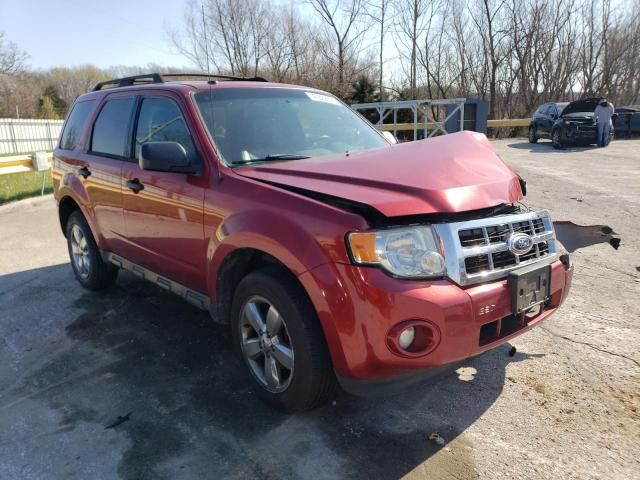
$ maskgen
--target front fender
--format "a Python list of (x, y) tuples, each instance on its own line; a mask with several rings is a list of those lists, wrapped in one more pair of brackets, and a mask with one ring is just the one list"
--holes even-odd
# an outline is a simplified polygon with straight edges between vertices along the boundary
[(207, 257), (209, 268), (207, 277), (209, 294), (214, 303), (216, 298), (216, 286), (219, 269), (226, 257), (237, 249), (249, 248), (261, 251), (275, 258), (288, 268), (297, 278), (306, 271), (334, 259), (345, 259), (345, 252), (335, 251), (344, 248), (341, 233), (338, 239), (333, 237), (328, 229), (324, 235), (319, 237), (317, 231), (321, 227), (306, 229), (302, 227), (305, 223), (269, 209), (255, 209), (241, 212), (231, 216), (214, 230), (208, 232), (208, 242)]

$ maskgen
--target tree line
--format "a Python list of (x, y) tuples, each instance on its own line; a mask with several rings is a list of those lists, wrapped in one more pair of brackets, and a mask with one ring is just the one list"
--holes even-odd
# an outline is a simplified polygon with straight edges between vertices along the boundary
[[(274, 0), (190, 0), (179, 24), (168, 35), (170, 43), (192, 63), (195, 71), (225, 73), (244, 76), (263, 76), (274, 81), (307, 85), (327, 90), (352, 103), (392, 99), (473, 97), (489, 101), (491, 118), (528, 117), (539, 104), (554, 100), (560, 101), (592, 96), (605, 96), (617, 105), (640, 103), (640, 0), (308, 0), (303, 6), (284, 5)], [(21, 67), (26, 59), (21, 51), (0, 36), (0, 116), (15, 116), (15, 105), (21, 105), (25, 116), (63, 112), (78, 94), (83, 93), (96, 82), (114, 76), (164, 68), (115, 67), (106, 71), (90, 66), (31, 72)]]
[(279, 81), (304, 84), (326, 89), (346, 99), (388, 99), (474, 97), (489, 101), (491, 118), (529, 116), (538, 104), (553, 100), (572, 100), (579, 97), (601, 95), (618, 104), (640, 103), (640, 0), (504, 0), (309, 0), (307, 10), (312, 13), (303, 16), (294, 6), (284, 7), (271, 0), (208, 0), (204, 3), (193, 0), (187, 7), (182, 28), (172, 35), (173, 44), (203, 71), (208, 67), (241, 75), (264, 75)]

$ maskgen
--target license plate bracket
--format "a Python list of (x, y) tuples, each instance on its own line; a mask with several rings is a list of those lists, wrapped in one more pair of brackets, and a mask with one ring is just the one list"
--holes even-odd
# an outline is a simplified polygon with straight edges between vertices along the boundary
[(541, 266), (537, 265), (531, 265), (510, 272), (508, 278), (508, 285), (511, 293), (512, 309), (513, 313), (518, 314), (522, 313), (530, 308), (543, 303), (549, 298), (551, 269), (550, 265)]

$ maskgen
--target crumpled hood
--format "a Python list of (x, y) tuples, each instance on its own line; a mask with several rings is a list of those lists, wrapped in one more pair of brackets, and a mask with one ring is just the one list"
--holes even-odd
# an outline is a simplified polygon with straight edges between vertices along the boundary
[(352, 153), (273, 163), (234, 169), (237, 174), (265, 182), (323, 194), (369, 205), (388, 217), (422, 214), (460, 212), (490, 207), (505, 203), (512, 203), (522, 199), (518, 175), (498, 157), (483, 134), (465, 131), (421, 141), (410, 142), (378, 149)]

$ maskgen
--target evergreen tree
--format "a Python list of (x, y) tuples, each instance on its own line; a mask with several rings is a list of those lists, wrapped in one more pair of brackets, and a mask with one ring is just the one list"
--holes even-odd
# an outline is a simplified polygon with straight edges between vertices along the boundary
[(38, 117), (42, 119), (59, 119), (60, 115), (54, 106), (53, 100), (48, 96), (44, 96), (40, 101), (40, 104), (38, 112)]
[(379, 101), (379, 95), (377, 95), (376, 86), (367, 75), (361, 75), (352, 85), (352, 91), (348, 100), (351, 103), (370, 103)]

